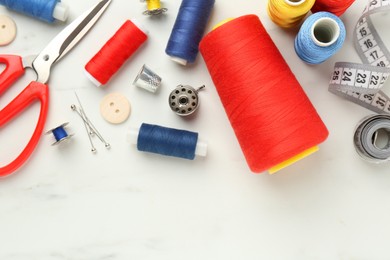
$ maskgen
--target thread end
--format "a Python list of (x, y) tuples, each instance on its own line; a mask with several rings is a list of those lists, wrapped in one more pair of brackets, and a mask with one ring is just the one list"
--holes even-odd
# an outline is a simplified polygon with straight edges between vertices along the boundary
[(285, 0), (285, 3), (291, 6), (297, 6), (301, 5), (307, 1), (305, 0)]
[(57, 20), (64, 22), (67, 20), (69, 14), (69, 10), (68, 6), (62, 3), (63, 2), (58, 2), (55, 7), (53, 13), (53, 18), (55, 18)]
[(334, 19), (328, 17), (324, 17), (319, 19), (312, 25), (311, 32), (311, 36), (313, 41), (317, 46), (324, 47), (328, 47), (335, 43), (338, 39), (340, 36), (340, 28), (338, 24)]
[(181, 65), (186, 66), (188, 62), (187, 60), (177, 57), (173, 56), (170, 56), (170, 59), (175, 62)]
[(100, 82), (94, 77), (86, 70), (84, 70), (85, 74), (90, 81), (97, 87), (100, 88), (103, 84)]

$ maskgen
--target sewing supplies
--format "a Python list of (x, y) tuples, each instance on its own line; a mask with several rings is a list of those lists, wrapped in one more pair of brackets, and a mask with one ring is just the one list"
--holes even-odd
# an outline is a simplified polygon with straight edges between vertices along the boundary
[(79, 105), (79, 107), (78, 107), (74, 104), (71, 105), (71, 109), (77, 113), (82, 120), (91, 146), (91, 152), (96, 154), (97, 150), (93, 143), (92, 138), (92, 137), (97, 136), (100, 141), (104, 144), (106, 149), (110, 149), (111, 145), (106, 141), (86, 114), (84, 109), (78, 96), (76, 92), (75, 95)]
[(187, 85), (179, 85), (169, 94), (169, 105), (171, 109), (175, 113), (180, 116), (187, 116), (192, 114), (198, 109), (199, 105), (199, 99), (198, 92), (205, 88), (205, 84), (197, 89)]
[(356, 1), (354, 0), (345, 0), (341, 1), (337, 0), (316, 0), (311, 10), (314, 13), (318, 12), (323, 11), (329, 12), (335, 14), (336, 16), (340, 16)]
[(155, 93), (160, 88), (161, 84), (162, 78), (145, 65), (144, 64), (133, 82), (133, 85), (146, 90), (150, 92)]
[(355, 148), (359, 155), (364, 159), (370, 162), (378, 163), (388, 161), (390, 160), (390, 116), (382, 114), (380, 115), (375, 115), (367, 117), (360, 122), (357, 127), (355, 131), (354, 138), (354, 142)]
[(327, 12), (319, 12), (310, 16), (305, 20), (300, 29), (298, 34), (295, 39), (295, 51), (300, 58), (307, 63), (312, 64), (319, 64), (327, 60), (340, 50), (343, 45), (346, 35), (346, 30), (342, 21), (336, 16)]
[(390, 114), (390, 98), (381, 90), (385, 84), (390, 75), (390, 53), (383, 43), (370, 18), (370, 14), (390, 12), (390, 5), (389, 1), (375, 0), (371, 0), (356, 25), (353, 36), (356, 51), (365, 64), (338, 62), (335, 64), (334, 71), (329, 84), (329, 91), (348, 100), (367, 108), (377, 113), (381, 113)]
[(0, 127), (4, 126), (8, 122), (13, 119), (21, 112), (35, 102), (39, 100), (41, 107), (39, 118), (34, 132), (30, 140), (27, 145), (18, 157), (8, 164), (0, 168), (0, 177), (9, 175), (20, 167), (29, 157), (35, 149), (42, 134), (46, 119), (48, 110), (49, 90), (47, 83), (52, 65), (60, 60), (73, 47), (79, 42), (92, 27), (110, 4), (111, 0), (102, 0), (89, 10), (83, 14), (69, 25), (57, 36), (48, 45), (38, 56), (21, 57), (16, 55), (0, 55), (0, 63), (5, 64), (5, 68), (0, 75), (0, 93), (4, 92), (13, 82), (24, 74), (25, 68), (32, 68), (37, 75), (37, 80), (32, 82), (12, 101), (0, 111)]
[(131, 107), (129, 102), (127, 98), (123, 95), (119, 93), (113, 93), (106, 95), (102, 100), (100, 104), (100, 112), (103, 118), (108, 122), (112, 124), (119, 124), (125, 122), (128, 118), (130, 114), (131, 110)]
[(56, 20), (62, 21), (66, 21), (68, 14), (68, 7), (59, 0), (44, 0), (46, 1), (40, 0), (0, 0), (0, 5), (3, 5), (12, 10), (41, 20), (47, 22), (52, 23)]
[(86, 65), (85, 69), (87, 77), (97, 86), (105, 85), (110, 79), (121, 67), (139, 48), (148, 38), (148, 33), (139, 23), (134, 20), (126, 20), (118, 30), (104, 45)]
[(299, 25), (306, 15), (310, 10), (314, 4), (315, 0), (268, 0), (268, 6), (267, 10), (270, 18), (273, 22), (281, 27), (286, 28), (291, 28)]
[(12, 18), (8, 16), (4, 15), (0, 15), (0, 46), (4, 46), (9, 44), (15, 39), (16, 35), (16, 25)]
[(128, 136), (130, 143), (137, 145), (138, 151), (148, 152), (162, 155), (175, 157), (192, 160), (197, 156), (205, 157), (207, 154), (207, 143), (199, 140), (198, 137), (198, 133), (155, 125), (143, 123), (139, 129), (131, 129)]
[(166, 54), (170, 56), (172, 60), (184, 66), (188, 63), (193, 63), (195, 60), (199, 51), (199, 43), (202, 38), (208, 22), (215, 0), (183, 0), (180, 7), (179, 11), (166, 48)]
[(250, 168), (254, 172), (258, 173), (268, 170), (269, 173), (273, 173), (318, 150), (317, 145), (325, 140), (328, 135), (328, 131), (307, 96), (258, 18), (254, 15), (246, 15), (227, 22), (206, 35), (200, 44), (200, 50), (217, 90), (228, 117)]
[(70, 138), (75, 134), (68, 134), (68, 133), (65, 128), (68, 124), (68, 122), (66, 122), (56, 127), (51, 129), (46, 132), (46, 135), (52, 134), (54, 136), (55, 142), (51, 145), (58, 145), (63, 143), (66, 141), (70, 140)]
[(147, 4), (147, 11), (146, 9), (143, 13), (144, 15), (148, 15), (153, 16), (163, 14), (163, 13), (168, 11), (168, 9), (166, 8), (162, 8), (160, 0), (141, 0), (142, 2), (146, 2)]

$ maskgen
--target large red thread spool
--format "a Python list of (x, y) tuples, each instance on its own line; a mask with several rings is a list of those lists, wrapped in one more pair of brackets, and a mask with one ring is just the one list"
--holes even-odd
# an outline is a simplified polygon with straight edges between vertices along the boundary
[(200, 50), (217, 90), (231, 124), (250, 168), (254, 172), (259, 173), (267, 170), (272, 173), (305, 156), (306, 152), (311, 151), (328, 137), (328, 131), (297, 80), (261, 23), (258, 17), (254, 15), (246, 15), (228, 22), (217, 28), (204, 37), (200, 44)]
[(96, 55), (86, 64), (85, 69), (88, 77), (93, 83), (99, 87), (106, 84), (110, 79), (121, 67), (137, 50), (147, 39), (147, 31), (141, 26), (133, 20), (127, 20), (109, 40), (104, 45)]
[(340, 16), (356, 1), (354, 0), (344, 0), (342, 1), (338, 0), (316, 0), (315, 4), (314, 5), (311, 10), (314, 13), (322, 11), (326, 11), (334, 14), (338, 16)]

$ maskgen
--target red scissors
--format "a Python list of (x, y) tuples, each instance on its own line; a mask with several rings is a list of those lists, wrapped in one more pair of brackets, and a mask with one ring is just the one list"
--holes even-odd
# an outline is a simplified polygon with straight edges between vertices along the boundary
[(30, 68), (34, 70), (37, 75), (36, 81), (32, 81), (16, 98), (0, 111), (0, 127), (2, 127), (34, 102), (39, 101), (41, 105), (40, 115), (34, 132), (29, 142), (19, 156), (7, 165), (0, 168), (0, 177), (4, 177), (16, 171), (29, 157), (35, 149), (42, 134), (46, 119), (48, 110), (49, 90), (47, 83), (52, 65), (58, 61), (78, 43), (92, 27), (110, 4), (111, 0), (102, 0), (79, 17), (69, 25), (49, 43), (40, 54), (23, 58), (19, 56), (11, 55), (0, 55), (0, 63), (5, 65), (6, 67), (0, 75), (0, 96), (15, 81), (24, 74), (25, 68)]

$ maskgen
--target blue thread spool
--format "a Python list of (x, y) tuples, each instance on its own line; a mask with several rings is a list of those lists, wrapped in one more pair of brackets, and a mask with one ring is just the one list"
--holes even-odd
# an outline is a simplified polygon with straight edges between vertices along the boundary
[(176, 62), (182, 65), (186, 65), (188, 62), (193, 63), (197, 57), (199, 45), (202, 38), (213, 7), (215, 0), (183, 0), (180, 7), (179, 11), (166, 48), (166, 53)]
[(68, 14), (68, 7), (60, 2), (60, 0), (0, 0), (0, 5), (3, 5), (12, 10), (18, 12), (31, 16), (50, 23), (54, 22), (55, 20), (66, 21)]
[(306, 20), (301, 27), (299, 32), (295, 40), (295, 51), (300, 58), (307, 63), (312, 64), (319, 64), (327, 60), (339, 50), (340, 50), (344, 42), (346, 35), (346, 30), (342, 21), (336, 16), (327, 12), (319, 12), (312, 15), (308, 18)]
[(207, 143), (198, 140), (198, 133), (182, 130), (147, 124), (143, 123), (140, 129), (131, 129), (129, 135), (130, 142), (137, 145), (137, 149), (141, 151), (153, 153), (192, 160), (197, 156), (207, 156)]
[(54, 137), (56, 141), (51, 145), (57, 145), (66, 141), (67, 140), (68, 140), (74, 135), (72, 134), (69, 135), (65, 129), (65, 125), (66, 127), (68, 124), (68, 122), (67, 122), (55, 128), (51, 129), (46, 132), (46, 134), (53, 134)]

